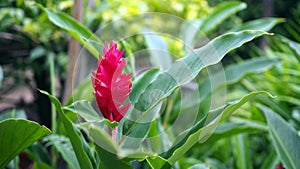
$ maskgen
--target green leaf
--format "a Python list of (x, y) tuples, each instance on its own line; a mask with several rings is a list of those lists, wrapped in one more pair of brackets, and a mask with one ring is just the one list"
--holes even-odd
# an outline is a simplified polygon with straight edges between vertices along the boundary
[[(139, 98), (137, 96), (134, 98), (138, 98), (138, 102), (132, 101), (134, 108), (128, 113), (130, 116), (142, 118), (145, 117), (145, 112), (149, 112), (153, 108), (161, 101), (168, 96), (177, 88), (181, 85), (187, 83), (193, 79), (200, 71), (204, 67), (218, 63), (225, 55), (225, 54), (234, 49), (239, 47), (245, 43), (248, 42), (257, 37), (266, 34), (265, 32), (255, 31), (244, 31), (242, 32), (225, 34), (213, 40), (205, 46), (201, 48), (195, 50), (184, 58), (176, 61), (167, 71), (162, 71), (152, 78), (149, 83), (144, 83), (144, 86), (140, 88), (145, 90), (141, 90)], [(142, 81), (137, 83), (143, 83)], [(142, 116), (140, 115), (144, 112)]]
[(300, 44), (287, 38), (283, 36), (279, 36), (279, 37), (281, 40), (282, 41), (287, 44), (288, 44), (291, 49), (295, 52), (296, 57), (300, 63)]
[(210, 13), (205, 17), (200, 19), (189, 21), (189, 22), (184, 29), (185, 30), (182, 35), (182, 38), (188, 48), (190, 48), (194, 46), (194, 42), (195, 38), (199, 39), (198, 38), (197, 34), (201, 34), (198, 36), (202, 36), (218, 28), (218, 26), (222, 23), (228, 18), (230, 17), (237, 12), (242, 10), (246, 8), (246, 4), (242, 2), (224, 2), (219, 5)]
[(103, 147), (105, 147), (106, 150), (104, 151), (108, 151), (114, 154), (118, 154), (119, 152), (118, 146), (114, 143), (111, 136), (109, 135), (102, 129), (92, 124), (90, 124), (89, 127), (89, 132), (88, 134), (98, 146)]
[(232, 139), (233, 150), (236, 161), (236, 164), (237, 168), (250, 169), (254, 168), (253, 167), (252, 161), (251, 158), (251, 153), (249, 149), (250, 144), (246, 134), (239, 134), (235, 136)]
[(166, 71), (160, 72), (153, 81), (149, 83), (143, 92), (142, 92), (138, 101), (134, 106), (138, 111), (144, 112), (148, 109), (152, 107), (164, 98), (168, 96), (179, 86), (189, 82), (199, 73), (201, 69), (207, 66), (212, 65), (217, 63), (230, 51), (234, 49), (239, 47), (245, 43), (248, 42), (257, 37), (266, 34), (266, 33), (258, 31), (244, 31), (242, 32), (225, 34), (211, 41), (210, 43), (203, 47), (195, 50), (184, 58), (176, 61), (171, 68)]
[(213, 11), (214, 12), (210, 13), (207, 17), (205, 17), (199, 28), (202, 32), (207, 33), (210, 31), (214, 30), (216, 28), (225, 20), (230, 17), (237, 12), (246, 8), (247, 7), (246, 3), (240, 2), (224, 2), (216, 7)]
[(27, 117), (25, 111), (21, 109), (14, 109), (12, 110), (8, 110), (4, 112), (1, 112), (0, 117), (0, 121), (2, 121), (10, 118), (14, 118), (14, 119), (16, 118), (27, 119)]
[(165, 169), (163, 168), (167, 169), (172, 167), (171, 164), (169, 164), (167, 160), (162, 158), (163, 157), (157, 156), (153, 156), (155, 157), (147, 157), (146, 160), (151, 168), (154, 169)]
[(244, 76), (251, 73), (259, 73), (265, 71), (269, 69), (276, 64), (280, 63), (280, 61), (276, 59), (260, 58), (254, 58), (256, 59), (252, 59), (244, 61), (240, 63), (231, 65), (225, 68), (226, 83), (234, 83), (238, 81)]
[(62, 109), (65, 109), (71, 111), (77, 114), (82, 117), (85, 121), (90, 122), (98, 122), (103, 120), (104, 118), (99, 116), (99, 114), (95, 111), (90, 102), (83, 100), (75, 102), (71, 105)]
[(96, 150), (100, 159), (100, 168), (108, 169), (113, 168), (132, 169), (133, 167), (124, 161), (122, 161), (120, 157), (118, 157), (119, 150), (116, 144), (115, 144), (110, 136), (100, 128), (97, 127), (93, 125), (90, 125), (89, 131), (89, 135), (93, 140), (96, 144)]
[(90, 77), (87, 77), (83, 82), (72, 91), (72, 94), (68, 100), (65, 104), (65, 105), (69, 105), (76, 101), (83, 100), (92, 101), (94, 98), (93, 94), (94, 90), (92, 85), (92, 81)]
[(210, 167), (204, 164), (197, 164), (195, 165), (194, 165), (188, 168), (189, 169), (210, 169)]
[(54, 169), (52, 167), (44, 163), (40, 162), (35, 162), (33, 166), (33, 169)]
[[(265, 71), (269, 69), (276, 64), (280, 63), (280, 61), (275, 59), (261, 58), (257, 58), (253, 59), (247, 60), (237, 64), (230, 65), (224, 69), (224, 72), (218, 72), (210, 75), (210, 77), (205, 78), (203, 83), (198, 86), (199, 90), (199, 95), (202, 97), (199, 99), (194, 99), (188, 103), (184, 103), (182, 108), (182, 112), (189, 108), (199, 104), (209, 96), (213, 91), (226, 83), (226, 85), (235, 83), (237, 82), (245, 76), (252, 73), (259, 73)], [(222, 73), (224, 73), (225, 71), (225, 75), (226, 81), (225, 80), (224, 83), (215, 84), (215, 85), (211, 85), (211, 79), (217, 79), (218, 77), (222, 77)], [(212, 86), (216, 87), (212, 89)]]
[(160, 132), (159, 134), (159, 129), (158, 127), (160, 122), (159, 121), (161, 120), (154, 120), (153, 122), (152, 120), (150, 127), (149, 132), (147, 136), (151, 138), (151, 137), (153, 138), (149, 140), (149, 142), (150, 146), (153, 151), (156, 152), (160, 151), (161, 146), (163, 145), (161, 144), (163, 140), (161, 139), (163, 138), (159, 136)]
[(236, 135), (242, 133), (253, 132), (258, 130), (267, 131), (267, 126), (264, 125), (257, 122), (249, 121), (247, 121), (243, 122), (230, 122), (223, 124), (218, 125), (215, 131), (212, 135), (207, 141), (207, 143), (212, 143), (221, 139), (224, 138)]
[(54, 145), (57, 151), (60, 152), (63, 158), (67, 163), (70, 168), (73, 169), (80, 169), (79, 163), (78, 162), (76, 158), (76, 156), (73, 150), (70, 140), (64, 136), (56, 135), (51, 135), (46, 137), (45, 136), (44, 140), (51, 143), (53, 145)]
[[(128, 111), (122, 123), (127, 126), (123, 130), (126, 136), (136, 128), (139, 123), (151, 122), (160, 108), (159, 103), (173, 92), (178, 87), (189, 82), (197, 76), (197, 75), (204, 67), (218, 63), (227, 53), (234, 49), (239, 47), (245, 43), (250, 41), (255, 38), (266, 34), (265, 32), (257, 31), (244, 31), (242, 32), (238, 32), (226, 34), (216, 38), (202, 48), (196, 49), (191, 53), (185, 57), (176, 61), (168, 70), (158, 72), (152, 69), (150, 74), (147, 73), (148, 76), (143, 76), (135, 81), (137, 81), (131, 92), (136, 94), (130, 96), (132, 104), (131, 108)], [(144, 126), (143, 132), (139, 132), (139, 138), (145, 137), (148, 133), (150, 125), (148, 126)]]
[(74, 19), (66, 14), (62, 12), (55, 11), (47, 8), (45, 8), (40, 5), (39, 5), (46, 13), (50, 21), (56, 25), (57, 26), (67, 31), (79, 42), (86, 48), (97, 58), (98, 58), (99, 54), (99, 50), (95, 49), (94, 44), (100, 44), (100, 46), (103, 46), (103, 43), (88, 29), (84, 27), (84, 26)]
[(39, 46), (35, 47), (35, 48), (31, 50), (29, 58), (31, 62), (32, 61), (41, 57), (45, 56), (46, 54), (46, 50), (45, 48), (41, 46)]
[(48, 92), (40, 90), (40, 92), (48, 96), (52, 102), (55, 106), (57, 111), (58, 111), (59, 117), (62, 121), (68, 136), (69, 137), (77, 159), (81, 168), (93, 169), (93, 166), (88, 154), (86, 151), (87, 143), (85, 143), (85, 140), (81, 138), (80, 133), (73, 125), (71, 121), (67, 118), (63, 111), (61, 104), (58, 100), (58, 99), (49, 94)]
[(133, 169), (133, 166), (132, 166), (125, 162), (119, 159), (116, 155), (109, 152), (105, 150), (101, 147), (97, 145), (96, 146), (96, 150), (100, 158), (100, 167), (98, 168), (109, 169), (113, 168), (128, 169)]
[[(131, 127), (133, 128), (130, 129), (130, 133), (125, 133), (125, 139), (124, 137), (120, 146), (125, 149), (131, 149), (134, 151), (141, 148), (142, 144), (141, 143), (143, 140), (147, 135), (150, 129), (151, 123), (147, 122), (149, 123), (139, 123)], [(134, 145), (133, 143), (134, 140)]]
[(50, 166), (51, 166), (51, 160), (49, 156), (49, 153), (44, 145), (37, 142), (37, 143), (32, 144), (29, 148), (26, 149), (26, 152), (30, 159), (32, 159), (32, 161), (37, 162), (41, 162), (46, 164)]
[(0, 168), (4, 168), (9, 162), (11, 160), (23, 150), (44, 136), (51, 133), (49, 129), (44, 126), (40, 126), (38, 123), (22, 119), (7, 119), (9, 120), (2, 121), (0, 124)]
[(159, 73), (159, 69), (155, 68), (152, 68), (145, 73), (141, 75), (133, 82), (132, 87), (132, 91), (129, 96), (130, 100), (133, 104), (137, 102), (139, 97), (140, 97), (140, 93), (144, 91), (145, 90), (147, 86), (146, 84), (150, 83), (158, 74)]
[[(150, 125), (150, 123), (135, 123), (132, 121), (126, 119), (135, 119), (139, 118), (140, 115), (136, 114), (130, 114), (128, 113), (124, 116), (127, 118), (123, 118), (120, 122), (119, 127), (120, 125), (123, 129), (123, 133), (127, 136), (136, 137), (138, 134), (138, 138), (143, 138), (147, 133), (149, 129)], [(146, 84), (150, 83), (158, 74), (159, 73), (159, 69), (150, 69), (145, 73), (140, 76), (134, 81), (132, 86), (132, 90), (129, 97), (131, 101), (132, 104), (135, 104), (138, 100), (140, 96), (140, 93), (144, 91), (147, 86)], [(139, 147), (139, 144), (132, 144), (130, 145), (135, 146)], [(131, 135), (129, 134), (132, 133)]]
[(235, 31), (252, 30), (256, 30), (267, 31), (271, 30), (274, 26), (285, 21), (284, 20), (283, 18), (262, 18), (260, 19), (252, 20), (243, 24), (243, 25), (233, 30), (230, 30), (230, 32)]
[(269, 132), (270, 132), (273, 144), (274, 145), (278, 155), (286, 168), (291, 169), (296, 169), (300, 168), (300, 160), (299, 162), (300, 156), (300, 138), (296, 130), (292, 127), (276, 113), (270, 109), (262, 105), (258, 105), (258, 106), (264, 113), (269, 126)]
[(165, 158), (172, 164), (175, 162), (187, 151), (196, 143), (199, 142), (201, 143), (205, 141), (210, 136), (217, 126), (220, 120), (230, 115), (231, 114), (249, 100), (255, 96), (259, 95), (260, 94), (265, 94), (269, 95), (269, 93), (267, 92), (262, 91), (258, 92), (253, 92), (245, 96), (241, 99), (240, 100), (235, 102), (231, 102), (229, 105), (224, 108), (219, 109), (209, 113), (205, 119), (203, 119), (195, 124), (190, 130), (185, 133), (182, 133), (178, 138), (177, 136), (178, 141), (174, 143), (172, 147), (166, 152), (160, 155)]
[(80, 100), (82, 101), (78, 101), (69, 106), (65, 107), (63, 107), (63, 110), (66, 112), (71, 112), (82, 117), (85, 121), (89, 123), (90, 122), (106, 124), (112, 128), (118, 126), (118, 122), (112, 122), (107, 119), (102, 117), (95, 111), (90, 102), (89, 102), (85, 100)]
[(260, 168), (261, 169), (273, 169), (275, 168), (278, 163), (279, 165), (280, 160), (279, 162), (279, 157), (277, 155), (275, 150), (272, 150), (265, 159), (264, 162)]

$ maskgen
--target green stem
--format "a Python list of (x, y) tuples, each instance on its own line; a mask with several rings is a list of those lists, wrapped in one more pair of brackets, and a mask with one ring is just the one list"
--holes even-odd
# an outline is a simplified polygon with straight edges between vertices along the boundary
[[(50, 91), (51, 95), (55, 96), (55, 77), (54, 62), (54, 58), (53, 54), (49, 54), (48, 59), (49, 57), (50, 77)], [(54, 105), (52, 102), (51, 107), (51, 120), (52, 122), (51, 126), (52, 132), (54, 135), (56, 132), (56, 126), (57, 128), (56, 120), (57, 116), (56, 114), (56, 110)], [(57, 154), (54, 146), (51, 147), (52, 157), (52, 162), (53, 168), (56, 168)]]

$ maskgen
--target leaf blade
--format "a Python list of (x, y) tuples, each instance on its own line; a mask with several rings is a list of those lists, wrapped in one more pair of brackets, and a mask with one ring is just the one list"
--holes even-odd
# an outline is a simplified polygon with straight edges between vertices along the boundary
[(44, 10), (48, 17), (50, 21), (56, 25), (57, 26), (67, 31), (80, 43), (86, 48), (97, 58), (98, 58), (99, 53), (102, 53), (100, 48), (98, 51), (95, 47), (95, 44), (97, 44), (101, 47), (103, 47), (104, 46), (102, 42), (88, 29), (86, 28), (80, 23), (73, 18), (69, 16), (62, 12), (55, 11), (51, 9), (45, 8), (43, 6), (39, 5), (38, 6)]
[(55, 106), (57, 111), (58, 111), (59, 115), (63, 122), (63, 124), (67, 132), (68, 137), (69, 137), (73, 148), (75, 152), (76, 156), (77, 159), (81, 168), (93, 169), (92, 163), (86, 151), (85, 150), (85, 146), (84, 142), (81, 138), (78, 132), (79, 132), (73, 125), (72, 123), (64, 113), (62, 109), (62, 107), (59, 101), (54, 97), (47, 92), (45, 91), (40, 90), (40, 92), (48, 96), (52, 102)]
[(274, 146), (285, 167), (292, 169), (296, 169), (300, 167), (300, 160), (299, 162), (300, 156), (300, 138), (295, 129), (290, 126), (289, 124), (273, 111), (270, 109), (262, 105), (258, 105), (259, 109), (263, 111), (267, 120), (269, 127), (270, 132)]
[(188, 150), (198, 141), (203, 142), (210, 136), (211, 132), (215, 129), (217, 124), (219, 121), (232, 113), (253, 97), (260, 94), (264, 94), (269, 95), (269, 93), (264, 91), (260, 91), (258, 92), (252, 92), (242, 98), (238, 101), (234, 102), (232, 102), (222, 110), (222, 109), (218, 110), (212, 114), (214, 112), (210, 112), (212, 117), (210, 117), (210, 113), (206, 118), (206, 119), (210, 119), (206, 122), (205, 123), (205, 119), (196, 123), (188, 132), (190, 132), (184, 136), (184, 138), (172, 146), (173, 147), (166, 152), (162, 154), (161, 155), (165, 158), (172, 164), (176, 161)]
[(12, 159), (17, 155), (23, 150), (45, 135), (52, 133), (49, 129), (44, 126), (40, 126), (38, 123), (27, 120), (21, 119), (7, 119), (9, 120), (5, 120), (0, 123), (0, 148), (1, 152), (0, 159), (0, 168), (4, 168), (9, 162)]

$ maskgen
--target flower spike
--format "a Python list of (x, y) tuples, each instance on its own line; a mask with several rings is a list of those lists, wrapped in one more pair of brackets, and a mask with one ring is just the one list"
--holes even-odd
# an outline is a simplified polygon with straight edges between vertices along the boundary
[(114, 121), (118, 122), (122, 119), (129, 108), (131, 104), (130, 102), (125, 105), (122, 105), (129, 96), (131, 89), (132, 84), (130, 80), (133, 74), (122, 73), (126, 65), (126, 60), (122, 56), (124, 52), (117, 49), (117, 43), (111, 41), (109, 48), (105, 41), (103, 51), (104, 57), (99, 55), (98, 67), (96, 71), (92, 72), (92, 81), (95, 91), (94, 95), (96, 99), (97, 104), (103, 116), (112, 122)]

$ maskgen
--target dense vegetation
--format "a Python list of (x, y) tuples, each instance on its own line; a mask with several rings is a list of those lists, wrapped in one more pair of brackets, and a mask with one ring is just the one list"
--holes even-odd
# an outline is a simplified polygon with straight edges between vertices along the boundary
[[(262, 1), (258, 4), (251, 1), (196, 0), (192, 2), (166, 0), (162, 2), (157, 0), (133, 1), (109, 0), (105, 1), (95, 0), (76, 1), (64, 0), (46, 1), (7, 0), (0, 3), (0, 101), (0, 168), (72, 168), (192, 168), (254, 168), (271, 169), (282, 167), (290, 169), (300, 169), (300, 99), (300, 30), (300, 2), (294, 0), (288, 1)], [(108, 120), (109, 112), (101, 114), (93, 93), (104, 88), (92, 86), (92, 71), (109, 68), (97, 65), (98, 56), (105, 57), (104, 42), (116, 41), (119, 49), (124, 51), (123, 58), (127, 62), (124, 72), (132, 74), (130, 94), (125, 102), (130, 106), (126, 114), (118, 121)]]

